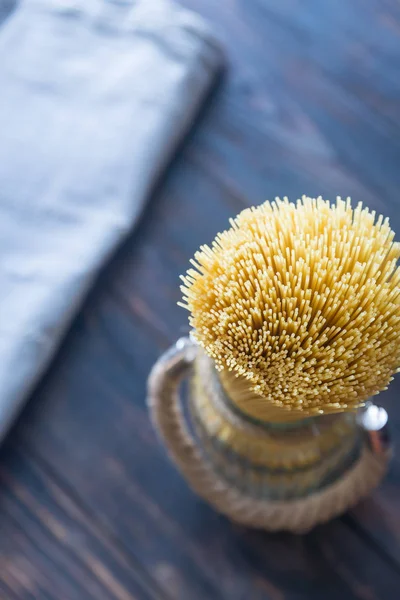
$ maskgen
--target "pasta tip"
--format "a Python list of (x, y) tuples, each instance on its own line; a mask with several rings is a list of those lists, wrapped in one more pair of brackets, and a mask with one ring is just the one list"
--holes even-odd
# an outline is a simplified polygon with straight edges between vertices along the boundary
[(230, 222), (231, 227), (217, 236), (211, 247), (204, 246), (198, 251), (182, 286), (183, 306), (188, 308), (195, 337), (220, 370), (227, 370), (247, 380), (251, 389), (269, 403), (310, 414), (350, 410), (385, 388), (400, 367), (400, 347), (398, 341), (400, 330), (400, 272), (397, 266), (400, 250), (387, 221), (359, 205), (353, 209), (349, 199), (333, 202), (304, 196), (294, 204), (281, 198), (244, 211)]

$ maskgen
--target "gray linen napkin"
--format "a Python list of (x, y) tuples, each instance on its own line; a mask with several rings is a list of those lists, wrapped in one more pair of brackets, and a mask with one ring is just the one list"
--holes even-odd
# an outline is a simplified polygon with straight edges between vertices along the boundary
[(47, 365), (96, 273), (115, 247), (131, 230), (157, 178), (192, 120), (219, 66), (220, 55), (205, 25), (198, 17), (164, 0), (140, 0), (134, 3), (99, 0), (63, 1), (25, 0), (0, 29), (0, 439), (4, 434), (18, 410)]

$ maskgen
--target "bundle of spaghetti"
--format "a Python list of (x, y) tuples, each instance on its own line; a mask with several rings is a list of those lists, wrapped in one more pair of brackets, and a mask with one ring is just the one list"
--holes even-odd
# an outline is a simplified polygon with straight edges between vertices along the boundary
[(273, 406), (304, 416), (352, 410), (386, 387), (400, 366), (400, 270), (397, 266), (400, 250), (387, 220), (359, 204), (353, 210), (350, 199), (333, 201), (304, 197), (295, 204), (284, 198), (247, 209), (231, 220), (229, 229), (217, 235), (211, 246), (202, 246), (192, 262), (193, 267), (182, 278), (183, 306), (190, 311), (190, 321), (195, 339), (215, 362), (223, 382), (231, 391), (232, 399), (240, 409), (262, 419)]

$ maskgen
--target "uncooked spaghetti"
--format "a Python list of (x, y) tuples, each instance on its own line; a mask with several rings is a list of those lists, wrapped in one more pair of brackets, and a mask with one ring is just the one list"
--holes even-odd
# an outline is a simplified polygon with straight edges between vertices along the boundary
[(192, 262), (193, 266), (183, 278), (183, 306), (188, 309), (196, 340), (213, 359), (226, 381), (232, 383), (232, 376), (248, 383), (248, 393), (241, 392), (235, 400), (239, 407), (255, 414), (261, 418), (272, 404), (305, 416), (353, 409), (385, 388), (400, 365), (400, 270), (396, 265), (400, 250), (387, 220), (359, 204), (354, 210), (349, 200), (332, 202), (304, 197), (295, 204), (284, 199), (245, 210), (230, 222), (231, 228), (217, 235), (211, 247), (203, 245)]

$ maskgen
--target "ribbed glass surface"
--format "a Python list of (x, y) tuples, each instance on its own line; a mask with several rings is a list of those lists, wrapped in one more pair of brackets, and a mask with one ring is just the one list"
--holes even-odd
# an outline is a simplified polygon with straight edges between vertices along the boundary
[(225, 395), (215, 370), (209, 371), (204, 378), (204, 369), (196, 369), (192, 382), (189, 402), (191, 419), (198, 441), (206, 460), (211, 463), (218, 475), (228, 481), (243, 492), (260, 499), (293, 499), (305, 496), (330, 484), (342, 475), (358, 457), (361, 445), (361, 438), (354, 413), (347, 413), (309, 418), (301, 421), (286, 423), (257, 422), (239, 413)]

